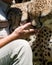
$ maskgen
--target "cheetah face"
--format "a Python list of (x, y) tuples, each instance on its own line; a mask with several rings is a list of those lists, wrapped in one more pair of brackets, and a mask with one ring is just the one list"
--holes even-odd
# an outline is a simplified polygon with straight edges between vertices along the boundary
[[(41, 27), (41, 25), (40, 18), (43, 17), (47, 16), (51, 11), (52, 14), (52, 0), (31, 0), (31, 1), (23, 3), (17, 4), (17, 3), (13, 5), (11, 5), (11, 8), (15, 8), (13, 7), (18, 8), (22, 11), (22, 16), (21, 21), (23, 21), (23, 22), (29, 18), (30, 18), (31, 21), (33, 26), (36, 26), (37, 28), (40, 27)], [(49, 5), (48, 6), (48, 4), (49, 4)], [(40, 26), (38, 26), (38, 25), (39, 25)]]
[[(17, 3), (12, 5), (12, 4), (10, 8), (12, 8), (13, 9), (14, 8), (13, 13), (16, 7), (17, 10), (20, 9), (22, 13), (22, 15), (19, 16), (18, 13), (16, 12), (16, 14), (14, 14), (14, 18), (11, 19), (14, 19), (15, 20), (19, 19), (20, 20), (20, 23), (24, 24), (23, 23), (26, 23), (27, 21), (31, 21), (32, 22), (33, 27), (38, 29), (42, 27), (42, 24), (43, 24), (42, 22), (44, 22), (44, 20), (47, 20), (45, 19), (47, 17), (47, 15), (49, 15), (49, 13), (52, 13), (52, 8), (51, 8), (52, 7), (52, 4), (50, 4), (52, 2), (52, 0), (49, 1), (49, 0), (45, 0), (45, 1), (44, 0), (35, 0), (35, 2), (34, 1), (29, 1), (30, 2), (20, 3), (20, 4)], [(14, 26), (18, 26), (18, 24), (15, 24)], [(48, 5), (49, 3), (50, 5)], [(16, 18), (17, 17), (17, 19)], [(20, 17), (22, 17), (20, 18)], [(13, 16), (12, 16), (13, 17)], [(11, 18), (11, 17), (10, 17)], [(15, 21), (16, 22), (16, 21)]]

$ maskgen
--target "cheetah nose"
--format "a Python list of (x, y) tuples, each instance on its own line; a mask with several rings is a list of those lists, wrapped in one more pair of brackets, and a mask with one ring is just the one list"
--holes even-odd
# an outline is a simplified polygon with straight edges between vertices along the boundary
[(32, 23), (33, 26), (36, 26), (37, 24), (35, 20), (33, 20)]

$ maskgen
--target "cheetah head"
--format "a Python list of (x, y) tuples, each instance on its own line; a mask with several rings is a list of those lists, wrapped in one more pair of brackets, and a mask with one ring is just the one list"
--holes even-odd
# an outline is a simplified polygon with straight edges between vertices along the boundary
[[(36, 28), (38, 28), (38, 29), (42, 27), (42, 23), (41, 20), (43, 16), (44, 20), (42, 21), (45, 22), (43, 21), (48, 19), (45, 19), (45, 16), (46, 18), (48, 14), (49, 16), (50, 12), (52, 16), (52, 0), (34, 0), (36, 1), (31, 1), (23, 3), (19, 3), (18, 5), (18, 3), (11, 5), (11, 7), (9, 8), (14, 9), (13, 12), (14, 12), (16, 8), (17, 10), (20, 9), (21, 10), (21, 14), (23, 14), (18, 16), (16, 15), (17, 13), (16, 11), (16, 14), (13, 14), (17, 17), (18, 17), (19, 20), (24, 23), (25, 21), (26, 23), (28, 19), (28, 22), (30, 20), (31, 21), (33, 26)], [(20, 17), (21, 15), (21, 19)], [(48, 6), (48, 4), (49, 4), (49, 5)], [(14, 18), (13, 17), (13, 19), (14, 19)], [(16, 18), (15, 17), (15, 19), (16, 19)], [(14, 20), (14, 22), (15, 22), (15, 21)]]

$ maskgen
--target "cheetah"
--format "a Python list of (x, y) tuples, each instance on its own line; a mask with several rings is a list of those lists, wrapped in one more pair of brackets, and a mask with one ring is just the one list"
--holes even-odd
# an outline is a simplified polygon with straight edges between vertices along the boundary
[[(33, 59), (34, 65), (52, 65), (52, 0), (31, 0), (31, 1), (23, 3), (17, 4), (15, 4), (11, 5), (12, 11), (10, 9), (9, 16), (10, 18), (9, 19), (12, 17), (14, 16), (14, 18), (12, 18), (14, 24), (15, 22), (16, 24), (14, 25), (13, 26), (15, 29), (15, 25), (18, 26), (19, 25), (21, 24), (19, 24), (17, 25), (17, 23), (20, 23), (23, 22), (21, 23), (28, 22), (26, 20), (30, 19), (30, 20), (32, 23), (33, 28), (35, 28), (40, 31), (35, 35), (35, 34), (29, 37), (30, 38), (25, 40), (28, 40), (32, 48), (33, 54)], [(18, 12), (20, 14), (15, 14)], [(41, 21), (41, 25), (40, 27), (40, 23)], [(16, 21), (18, 20), (18, 22)], [(13, 13), (13, 16), (12, 15)]]

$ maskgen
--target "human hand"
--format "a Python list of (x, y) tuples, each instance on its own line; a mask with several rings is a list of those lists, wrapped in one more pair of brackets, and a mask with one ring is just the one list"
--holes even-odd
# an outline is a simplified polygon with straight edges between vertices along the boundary
[(13, 33), (16, 37), (16, 38), (19, 37), (20, 38), (24, 36), (25, 35), (32, 34), (30, 33), (35, 33), (37, 31), (34, 29), (28, 29), (29, 26), (31, 26), (31, 23), (27, 23), (23, 25), (22, 25), (15, 29)]

